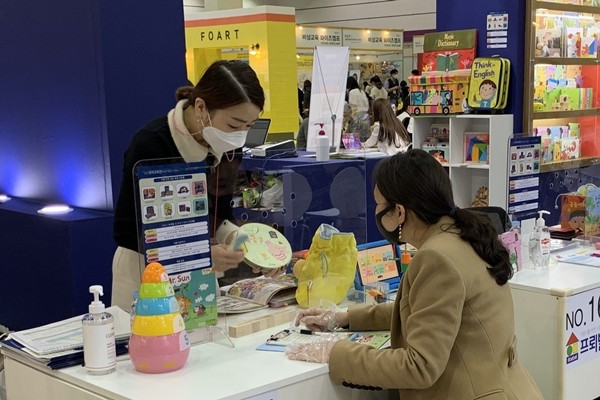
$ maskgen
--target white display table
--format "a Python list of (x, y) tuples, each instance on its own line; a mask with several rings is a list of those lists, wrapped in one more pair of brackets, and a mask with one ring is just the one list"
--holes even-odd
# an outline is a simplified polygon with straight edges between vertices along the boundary
[[(516, 331), (518, 340), (518, 355), (539, 386), (546, 400), (594, 399), (600, 395), (600, 381), (597, 377), (600, 370), (600, 269), (591, 267), (561, 263), (545, 271), (526, 269), (515, 274), (510, 283), (514, 303)], [(592, 336), (595, 344), (592, 349)]]
[(73, 400), (104, 399), (133, 399), (156, 400), (173, 399), (182, 400), (253, 399), (257, 400), (334, 399), (388, 399), (388, 391), (377, 392), (351, 389), (333, 384), (328, 376), (328, 365), (288, 360), (282, 352), (257, 351), (256, 347), (264, 342), (269, 335), (289, 326), (286, 324), (233, 340), (235, 348), (226, 347), (224, 340), (201, 344), (193, 347), (188, 362), (183, 369), (170, 373), (153, 375), (136, 372), (129, 359), (119, 361), (116, 372), (102, 376), (90, 376), (82, 366), (53, 371), (12, 356), (5, 356), (5, 368), (8, 400), (50, 399)]

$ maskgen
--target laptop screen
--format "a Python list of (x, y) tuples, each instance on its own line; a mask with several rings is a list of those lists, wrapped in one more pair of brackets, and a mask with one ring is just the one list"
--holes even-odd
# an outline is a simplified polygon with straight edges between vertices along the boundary
[(359, 246), (358, 253), (357, 274), (360, 282), (356, 282), (359, 286), (370, 285), (379, 282), (389, 282), (391, 290), (397, 289), (400, 277), (397, 260), (398, 256), (393, 245), (386, 241), (380, 241)]
[(271, 119), (257, 119), (247, 133), (246, 141), (243, 147), (251, 148), (265, 144), (266, 142), (268, 131), (271, 121)]

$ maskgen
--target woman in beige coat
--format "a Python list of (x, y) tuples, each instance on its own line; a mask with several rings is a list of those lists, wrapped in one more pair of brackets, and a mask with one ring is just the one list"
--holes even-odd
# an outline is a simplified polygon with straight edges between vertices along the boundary
[(426, 152), (417, 149), (398, 154), (382, 161), (376, 171), (374, 192), (377, 224), (382, 235), (392, 243), (407, 242), (415, 246), (418, 250), (402, 280), (395, 303), (353, 307), (347, 313), (312, 309), (301, 312), (296, 322), (315, 330), (331, 330), (341, 327), (354, 331), (375, 330), (391, 330), (391, 348), (380, 350), (346, 340), (334, 341), (332, 346), (313, 345), (300, 352), (290, 354), (291, 358), (328, 362), (331, 379), (336, 383), (351, 387), (374, 390), (398, 388), (401, 400), (463, 400), (535, 400), (543, 398), (536, 385), (517, 357), (512, 297), (507, 281), (513, 275), (508, 254), (487, 217), (455, 206), (449, 178), (443, 167)]

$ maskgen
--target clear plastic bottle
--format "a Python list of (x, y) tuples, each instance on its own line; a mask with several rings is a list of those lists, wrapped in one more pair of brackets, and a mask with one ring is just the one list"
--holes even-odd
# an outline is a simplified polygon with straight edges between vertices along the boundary
[(89, 288), (90, 293), (94, 294), (94, 300), (89, 306), (89, 313), (84, 315), (82, 321), (84, 356), (84, 365), (90, 374), (95, 375), (104, 375), (115, 371), (116, 367), (116, 354), (114, 320), (113, 315), (105, 311), (105, 306), (98, 298), (103, 295), (103, 289), (101, 285), (94, 285)]
[(539, 211), (538, 210), (539, 216), (536, 220), (535, 226), (529, 238), (529, 257), (534, 269), (547, 269), (550, 261), (550, 233), (548, 228), (545, 224), (543, 214), (550, 214), (548, 211), (543, 210)]
[(323, 129), (323, 124), (320, 124), (321, 128), (316, 139), (316, 161), (329, 161), (329, 139), (324, 130)]

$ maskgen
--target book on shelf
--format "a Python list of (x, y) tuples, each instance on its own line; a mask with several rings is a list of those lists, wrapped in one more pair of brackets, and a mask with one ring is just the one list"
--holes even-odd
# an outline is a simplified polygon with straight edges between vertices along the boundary
[(562, 57), (562, 29), (536, 29), (535, 34), (536, 35), (535, 52), (536, 57)]
[[(68, 319), (38, 327), (11, 333), (8, 338), (0, 343), (4, 351), (46, 366), (52, 369), (62, 368), (75, 365), (83, 364), (83, 334), (81, 321), (84, 315), (80, 315)], [(116, 349), (118, 355), (127, 353), (127, 345), (131, 331), (130, 326), (130, 314), (115, 306), (107, 307), (106, 311), (112, 314), (114, 318)]]
[(480, 163), (489, 163), (489, 133), (485, 132), (464, 132), (464, 156), (465, 162)]
[(221, 296), (217, 298), (218, 312), (223, 314), (230, 313), (243, 313), (269, 307), (281, 307), (296, 303), (295, 294), (297, 284), (293, 275), (288, 274), (272, 278), (260, 277), (240, 280), (229, 286), (221, 288)]
[(566, 54), (566, 58), (578, 58), (582, 57), (582, 48), (583, 28), (579, 27), (566, 27), (565, 30)]

